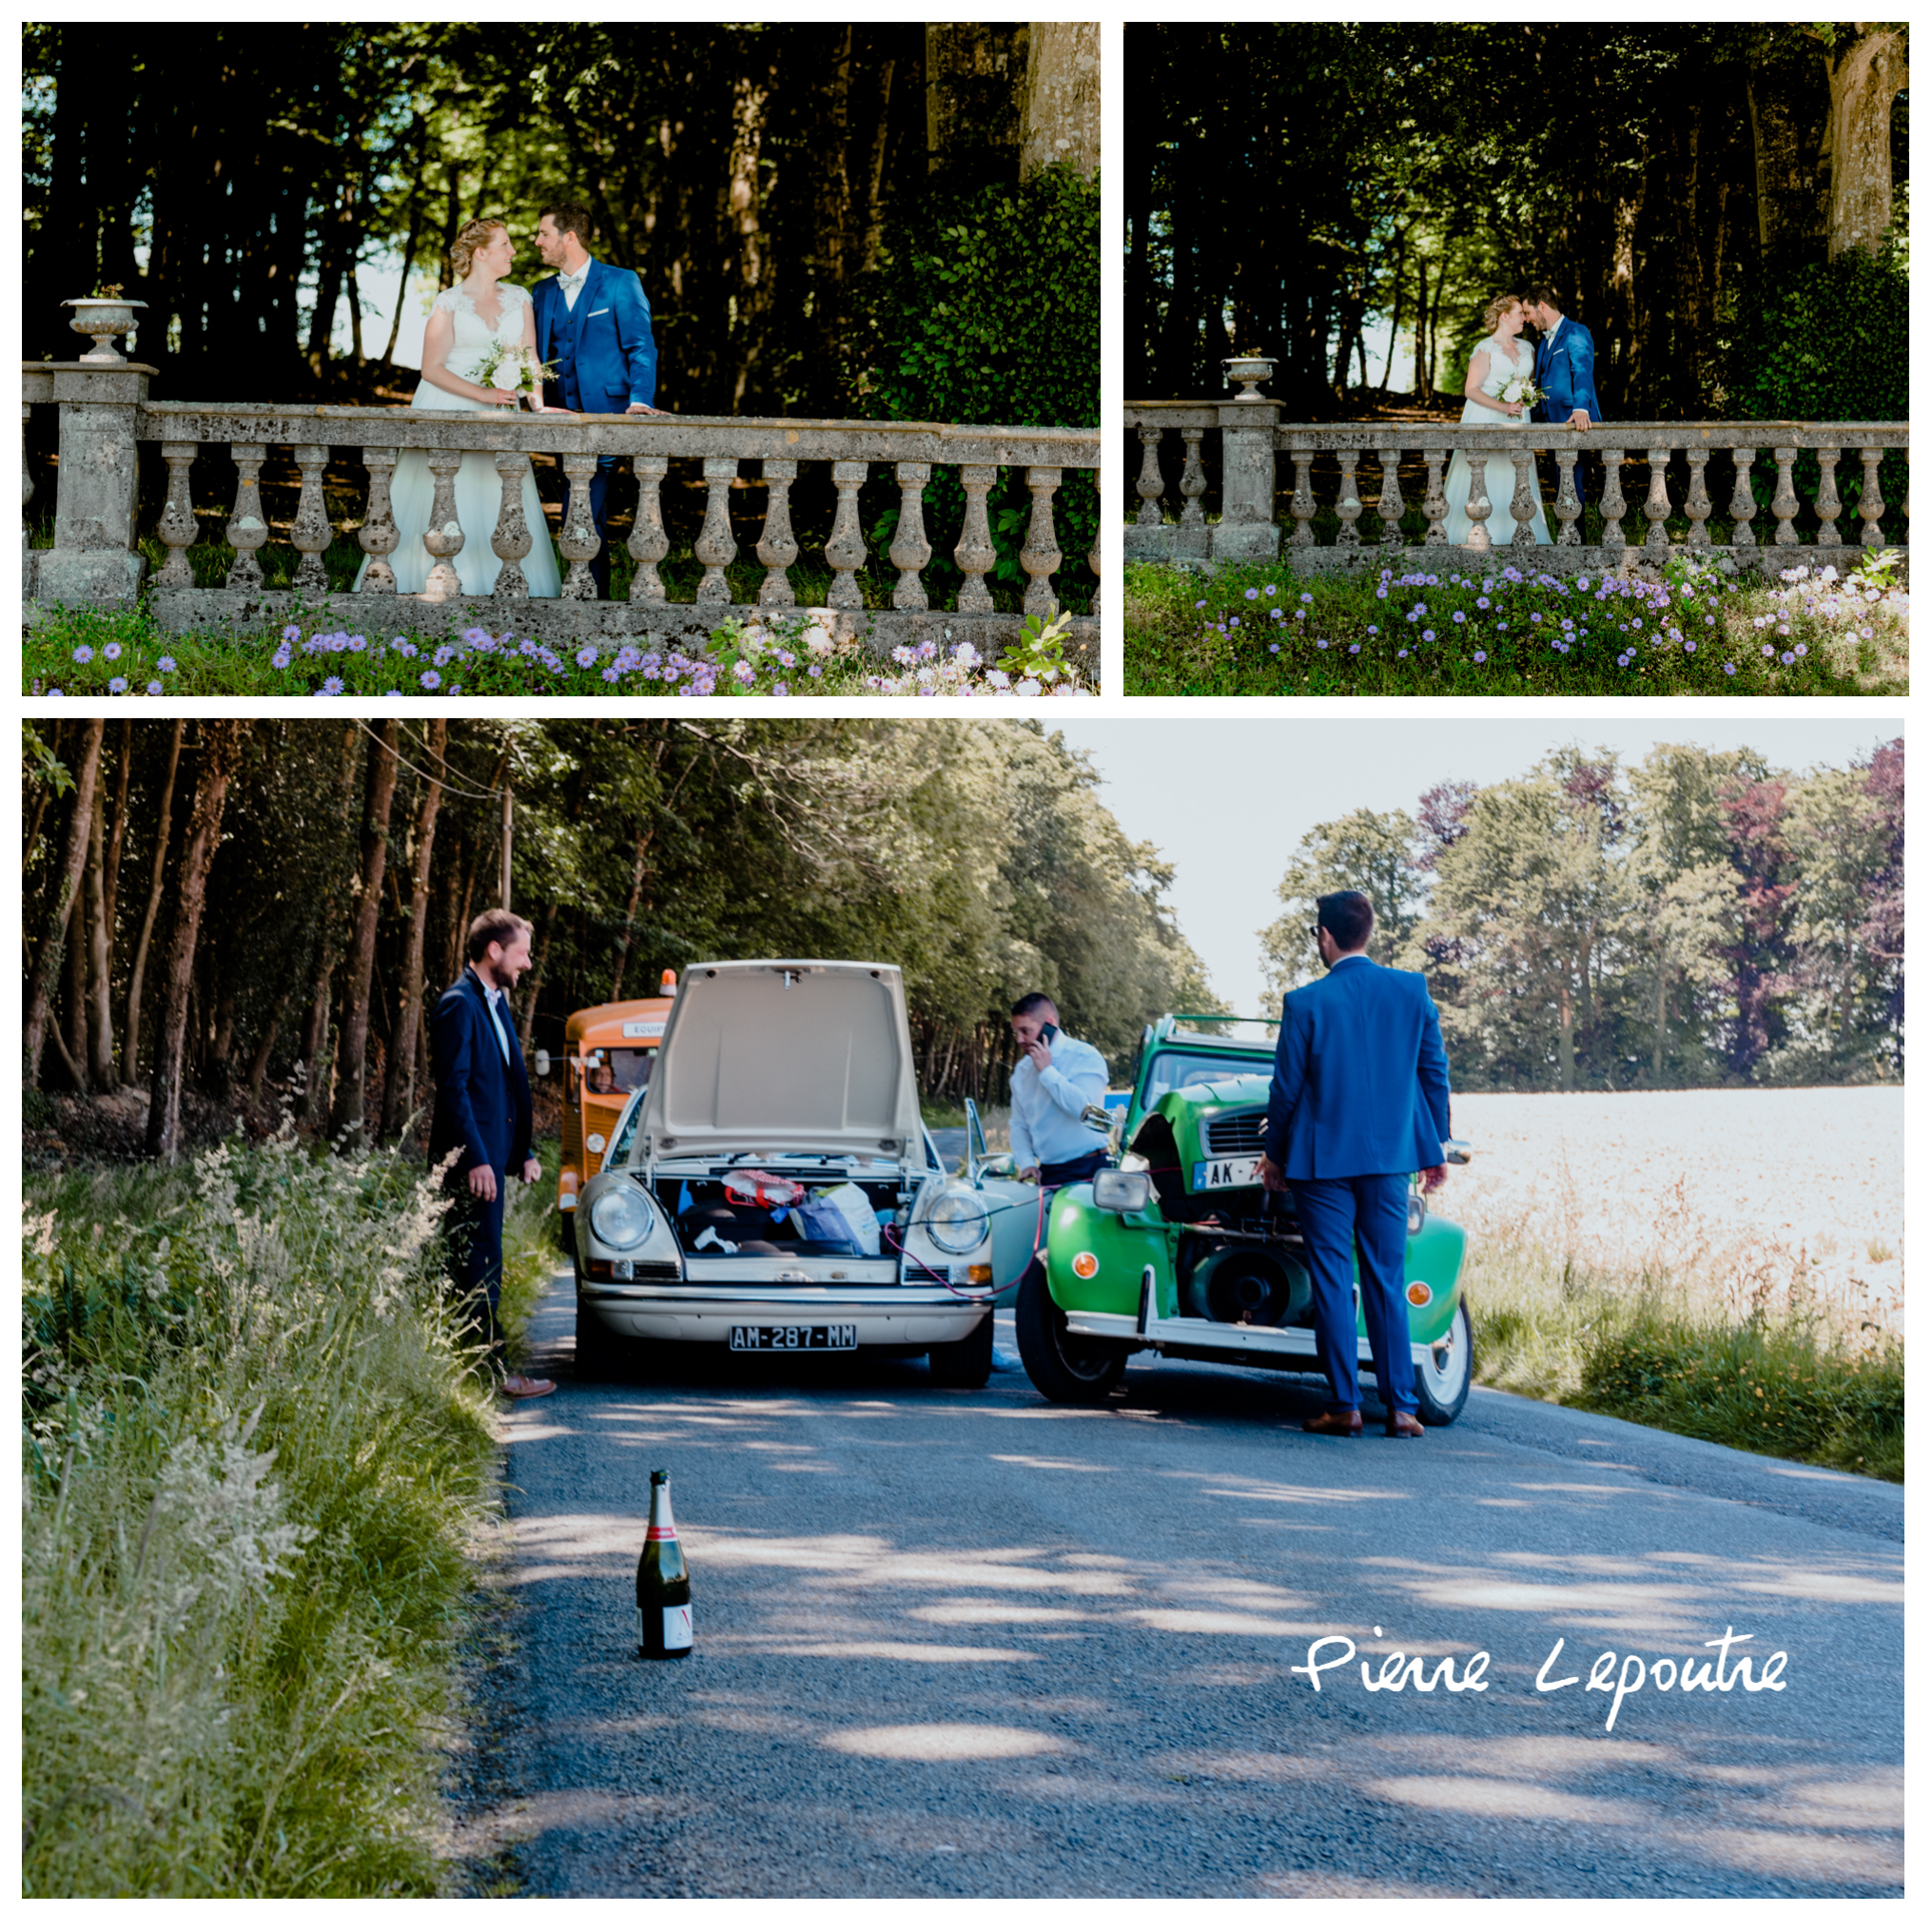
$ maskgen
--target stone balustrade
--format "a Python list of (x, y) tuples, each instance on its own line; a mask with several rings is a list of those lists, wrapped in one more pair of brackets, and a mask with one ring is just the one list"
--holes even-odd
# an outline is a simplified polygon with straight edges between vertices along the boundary
[[(1559, 491), (1545, 522), (1567, 566), (1615, 569), (1689, 552), (1729, 556), (1743, 566), (1854, 565), (1863, 552), (1882, 547), (1880, 465), (1886, 453), (1908, 449), (1908, 423), (1605, 422), (1584, 431), (1546, 424), (1281, 424), (1278, 405), (1264, 400), (1220, 403), (1129, 402), (1124, 426), (1139, 439), (1138, 513), (1123, 534), (1127, 557), (1245, 561), (1287, 558), (1297, 570), (1380, 568), (1398, 556), (1409, 564), (1536, 549), (1523, 526), (1542, 498), (1537, 457), (1553, 466)], [(1446, 540), (1444, 477), (1456, 450), (1470, 458), (1472, 535), (1463, 545)], [(1793, 470), (1801, 452), (1813, 452), (1820, 463), (1815, 536), (1799, 537)], [(1587, 480), (1603, 465), (1601, 541), (1586, 544), (1571, 469), (1581, 455)], [(1220, 438), (1221, 517), (1210, 523), (1200, 504), (1209, 483), (1201, 448), (1210, 431)], [(1857, 533), (1841, 529), (1838, 468), (1847, 460), (1862, 466)], [(1318, 510), (1313, 484), (1317, 459), (1333, 459), (1339, 475), (1336, 497)], [(1750, 483), (1752, 465), (1762, 458), (1776, 467), (1768, 515), (1758, 506)], [(1419, 455), (1424, 477), (1419, 505), (1405, 498), (1400, 472)], [(1288, 517), (1278, 523), (1278, 460), (1287, 462)], [(1331, 541), (1317, 542), (1315, 518), (1332, 513), (1339, 524)], [(1426, 525), (1419, 542), (1400, 527), (1414, 506)], [(1674, 501), (1669, 477), (1674, 461), (1688, 475)], [(1727, 520), (1728, 539), (1713, 542), (1708, 524), (1717, 516)], [(1648, 463), (1648, 483), (1631, 491), (1630, 465)], [(1672, 518), (1688, 524), (1681, 540), (1666, 530)], [(1490, 522), (1499, 517), (1511, 539), (1493, 534)], [(1908, 499), (1895, 507), (1908, 520)]]
[[(680, 638), (710, 630), (728, 615), (767, 617), (800, 608), (787, 572), (801, 555), (790, 522), (790, 493), (804, 464), (829, 463), (837, 510), (823, 554), (831, 575), (826, 604), (813, 612), (836, 636), (862, 636), (880, 650), (932, 634), (1003, 647), (1018, 634), (1019, 615), (996, 613), (986, 578), (996, 560), (986, 504), (1002, 466), (1022, 470), (1033, 501), (1020, 560), (1028, 579), (1023, 612), (1047, 613), (1059, 604), (1054, 499), (1067, 472), (1098, 469), (1099, 430), (818, 420), (462, 413), (379, 407), (246, 405), (148, 400), (149, 365), (125, 361), (108, 367), (25, 363), (22, 432), (35, 403), (60, 408), (60, 452), (52, 549), (29, 548), (24, 517), (33, 487), (23, 464), (23, 579), (26, 597), (38, 604), (124, 604), (142, 593), (143, 560), (134, 548), (137, 444), (158, 444), (167, 469), (167, 498), (156, 531), (168, 556), (145, 591), (160, 623), (170, 630), (249, 630), (294, 604), (363, 630), (402, 624), (404, 606), (437, 606), (437, 622), (542, 625), (550, 635)], [(638, 486), (638, 509), (625, 548), (634, 566), (627, 603), (598, 602), (590, 566), (598, 543), (588, 515), (589, 483), (602, 456), (630, 463)], [(573, 489), (557, 544), (567, 569), (559, 598), (533, 600), (521, 564), (536, 538), (522, 516), (521, 480), (530, 456), (556, 457)], [(402, 450), (424, 449), (438, 487), (425, 543), (435, 560), (423, 594), (400, 594), (388, 558), (401, 541), (390, 507), (390, 481)], [(691, 604), (673, 602), (657, 568), (670, 552), (660, 493), (673, 459), (701, 462), (708, 505), (694, 550), (705, 570)], [(192, 465), (210, 445), (233, 461), (239, 480), (224, 536), (236, 554), (222, 588), (195, 587), (187, 550), (202, 539), (190, 492)], [(370, 482), (356, 538), (368, 562), (360, 593), (330, 592), (322, 556), (338, 534), (323, 505), (323, 471), (337, 454), (362, 464)], [(889, 465), (902, 503), (888, 556), (898, 575), (890, 611), (866, 611), (857, 575), (868, 560), (858, 498), (874, 464)], [(953, 558), (964, 577), (951, 613), (935, 611), (922, 575), (933, 556), (925, 523), (924, 489), (940, 466), (956, 469), (966, 507)], [(302, 481), (289, 539), (300, 557), (291, 591), (266, 592), (259, 553), (271, 537), (259, 494), (262, 467), (274, 447), (289, 450)], [(453, 481), (466, 452), (488, 454), (501, 477), (500, 505), (492, 530), (461, 528)], [(471, 545), (487, 544), (502, 566), (487, 599), (462, 593), (453, 560)], [(766, 489), (765, 519), (755, 535), (734, 528), (730, 493), (748, 464)], [(764, 574), (754, 601), (736, 603), (727, 576), (748, 538)], [(1074, 621), (1076, 650), (1098, 672), (1099, 597), (1093, 616)]]

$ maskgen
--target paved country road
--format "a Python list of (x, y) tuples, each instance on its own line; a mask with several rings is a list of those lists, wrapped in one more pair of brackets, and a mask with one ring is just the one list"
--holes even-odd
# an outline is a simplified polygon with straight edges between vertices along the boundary
[[(1415, 1443), (1305, 1437), (1295, 1425), (1320, 1395), (1312, 1381), (1141, 1358), (1105, 1412), (1052, 1408), (1024, 1377), (1005, 1316), (992, 1384), (970, 1395), (928, 1388), (923, 1362), (739, 1358), (691, 1350), (662, 1354), (621, 1385), (570, 1381), (574, 1301), (564, 1274), (537, 1318), (537, 1357), (561, 1387), (506, 1420), (513, 1548), (504, 1562), (514, 1642), (487, 1686), (498, 1722), (458, 1843), (498, 1854), (491, 1883), (547, 1896), (1887, 1896), (1901, 1891), (1903, 1495), (1887, 1486), (1745, 1455), (1478, 1390), (1460, 1423)], [(653, 1466), (667, 1466), (693, 1575), (697, 1650), (681, 1664), (636, 1658), (633, 1582)], [(1487, 1688), (1366, 1691), (1359, 1671), (1397, 1650)], [(1536, 1675), (1560, 1637), (1549, 1680), (1588, 1677), (1605, 1650), (1618, 1678), (1669, 1659), (1620, 1703), (1582, 1683), (1539, 1693)], [(1727, 1656), (1728, 1692), (1656, 1688), (1689, 1659)], [(1306, 1675), (1311, 1645), (1331, 1634), (1357, 1647), (1346, 1668)], [(1784, 1651), (1783, 1690), (1747, 1690), (1736, 1659), (1761, 1673)]]

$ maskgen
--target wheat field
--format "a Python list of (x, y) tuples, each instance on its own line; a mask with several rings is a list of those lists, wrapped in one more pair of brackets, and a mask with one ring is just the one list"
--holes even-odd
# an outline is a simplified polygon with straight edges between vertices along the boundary
[(1529, 1246), (1608, 1276), (1665, 1278), (1722, 1300), (1735, 1313), (1787, 1306), (1794, 1283), (1849, 1321), (1871, 1320), (1903, 1335), (1903, 1088), (1897, 1085), (1840, 1088), (1692, 1091), (1610, 1095), (1458, 1095), (1454, 1105), (1454, 1131), (1475, 1146), (1473, 1163), (1452, 1173), (1441, 1209), (1493, 1242)]

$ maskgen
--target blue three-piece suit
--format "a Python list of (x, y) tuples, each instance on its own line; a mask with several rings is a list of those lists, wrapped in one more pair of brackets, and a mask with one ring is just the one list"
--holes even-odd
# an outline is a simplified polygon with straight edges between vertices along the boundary
[[(1593, 381), (1593, 341), (1587, 327), (1566, 316), (1541, 339), (1536, 347), (1535, 381), (1545, 397), (1532, 411), (1532, 420), (1553, 424), (1566, 423), (1574, 410), (1584, 408), (1592, 423), (1603, 420)], [(1575, 497), (1580, 504), (1583, 498), (1582, 464), (1579, 457), (1572, 471)]]
[[(556, 362), (556, 376), (546, 384), (546, 401), (587, 414), (623, 414), (634, 403), (654, 404), (657, 360), (649, 303), (637, 274), (591, 259), (574, 306), (568, 304), (556, 275), (539, 281), (532, 290), (538, 360)], [(616, 458), (600, 455), (590, 488), (590, 511), (601, 543), (592, 567), (600, 596), (609, 596), (609, 564), (605, 519), (608, 480)], [(571, 497), (566, 483), (565, 520)]]
[(1384, 1407), (1413, 1415), (1415, 1402), (1404, 1275), (1410, 1176), (1442, 1164), (1450, 1122), (1449, 1070), (1437, 1016), (1422, 974), (1392, 970), (1359, 954), (1341, 956), (1324, 978), (1285, 996), (1270, 1098), (1265, 1150), (1290, 1181), (1314, 1290), (1317, 1347), (1338, 1408), (1360, 1407), (1353, 1287), (1358, 1252), (1362, 1313)]

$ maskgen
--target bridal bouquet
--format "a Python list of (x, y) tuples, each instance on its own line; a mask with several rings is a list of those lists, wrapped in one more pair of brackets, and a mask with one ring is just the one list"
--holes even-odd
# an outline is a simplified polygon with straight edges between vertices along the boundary
[(1508, 378), (1498, 393), (1498, 400), (1507, 403), (1519, 403), (1523, 405), (1524, 420), (1527, 420), (1533, 405), (1545, 399), (1545, 395), (1531, 374), (1515, 374)]
[(481, 358), (471, 379), (482, 386), (509, 388), (523, 397), (534, 398), (540, 392), (542, 381), (556, 374), (555, 363), (539, 361), (532, 352), (518, 343), (495, 343)]

